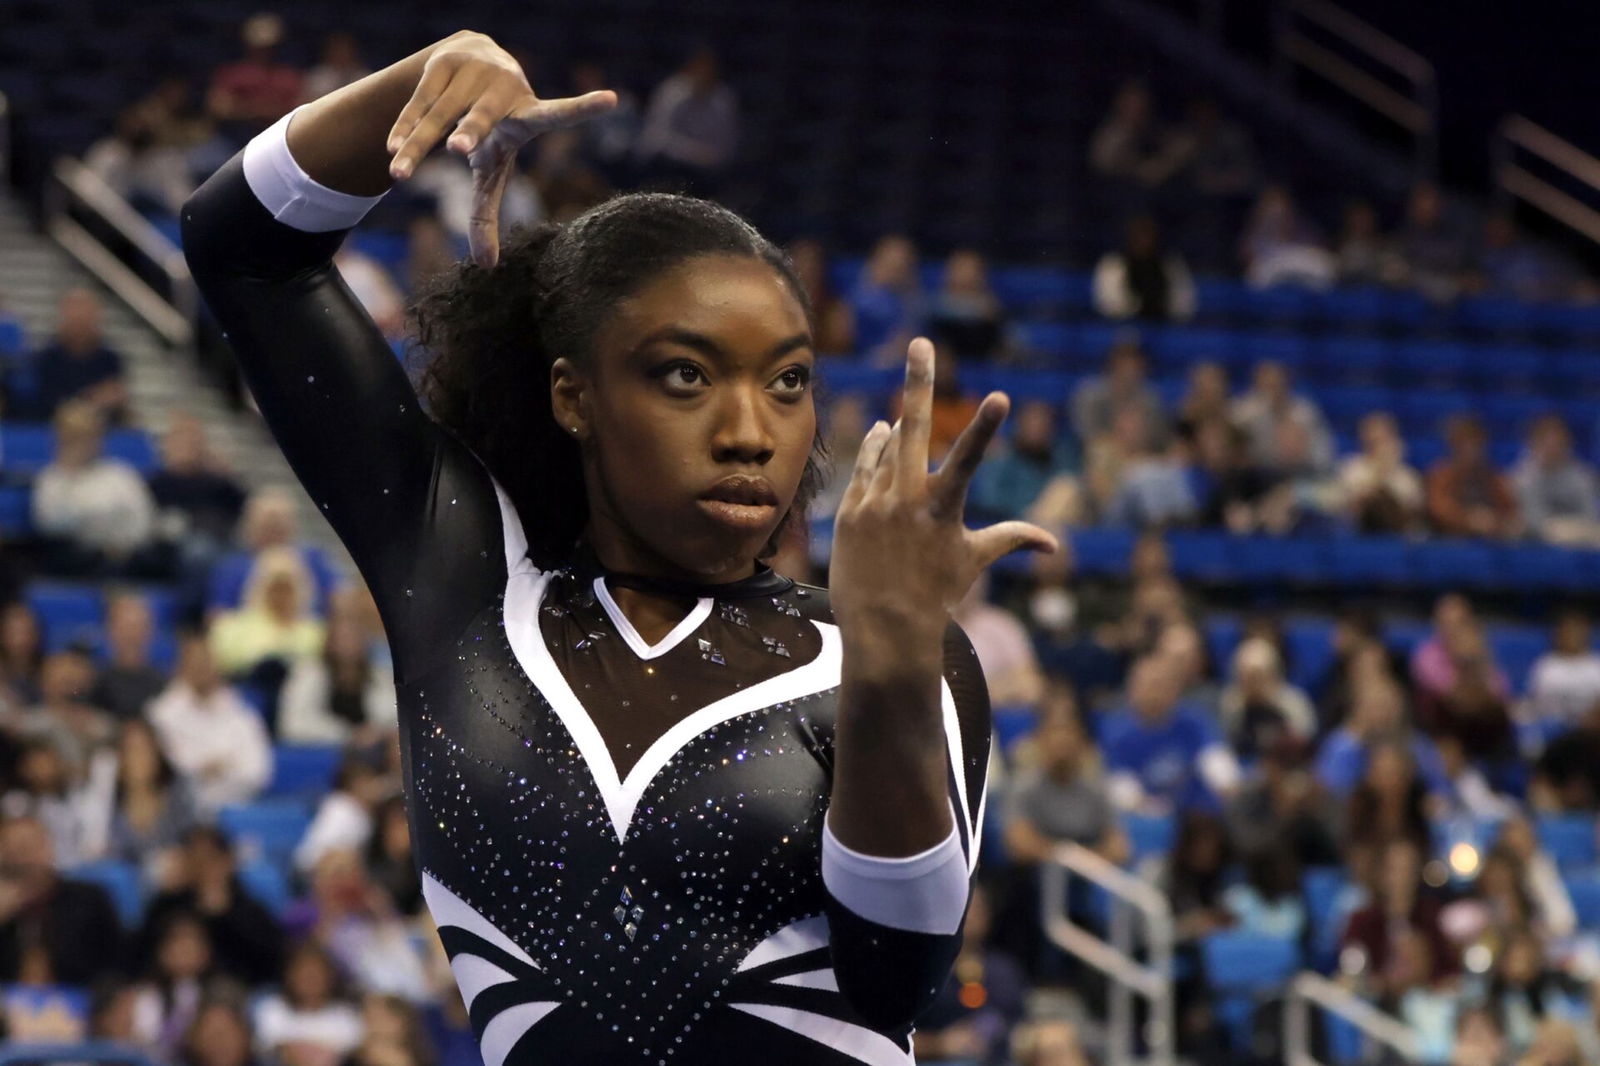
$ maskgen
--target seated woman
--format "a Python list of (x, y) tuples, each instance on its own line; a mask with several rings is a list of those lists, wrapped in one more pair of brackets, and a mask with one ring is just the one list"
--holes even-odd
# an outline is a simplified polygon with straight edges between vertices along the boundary
[(231, 679), (247, 681), (263, 690), (270, 718), (275, 722), (278, 694), (294, 662), (321, 654), (325, 640), (325, 624), (313, 615), (313, 579), (297, 553), (288, 548), (269, 548), (259, 553), (247, 583), (242, 607), (220, 613), (211, 626), (208, 642), (220, 672)]

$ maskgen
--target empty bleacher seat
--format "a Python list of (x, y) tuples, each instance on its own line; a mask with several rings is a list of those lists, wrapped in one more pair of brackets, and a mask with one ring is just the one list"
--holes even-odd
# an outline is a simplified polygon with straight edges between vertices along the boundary
[(217, 823), (235, 844), (246, 862), (260, 858), (275, 863), (286, 863), (311, 822), (311, 815), (305, 803), (280, 799), (226, 807), (219, 812)]
[(1580, 927), (1589, 930), (1600, 930), (1600, 871), (1585, 871), (1564, 877), (1564, 883), (1572, 902)]
[(1203, 938), (1200, 945), (1203, 969), (1210, 988), (1217, 998), (1216, 1009), (1234, 1049), (1240, 1051), (1248, 1050), (1254, 1011), (1259, 1002), (1282, 995), (1289, 979), (1301, 966), (1301, 949), (1296, 941), (1286, 938), (1236, 931), (1223, 931)]
[(29, 486), (0, 486), (0, 535), (12, 538), (26, 537), (31, 528), (31, 490)]
[(44, 632), (46, 647), (53, 652), (79, 639), (92, 644), (104, 620), (103, 590), (97, 585), (62, 582), (37, 581), (28, 585), (25, 594), (26, 600), (38, 617)]
[(1345, 916), (1335, 911), (1340, 895), (1349, 883), (1345, 870), (1338, 866), (1319, 866), (1306, 869), (1302, 875), (1302, 889), (1310, 931), (1308, 946), (1311, 953), (1311, 966), (1321, 972), (1330, 972), (1336, 963), (1339, 945), (1343, 935)]
[(1121, 816), (1121, 825), (1128, 837), (1131, 851), (1130, 864), (1136, 865), (1145, 858), (1170, 852), (1176, 836), (1176, 819), (1171, 814), (1147, 815), (1126, 813)]
[(80, 864), (71, 868), (66, 875), (69, 879), (90, 883), (98, 886), (106, 892), (112, 903), (124, 928), (131, 929), (138, 925), (144, 904), (144, 891), (140, 870), (131, 863), (108, 860)]
[(238, 876), (244, 891), (277, 917), (281, 918), (293, 899), (288, 878), (282, 865), (261, 859), (244, 863), (239, 869)]
[(265, 796), (270, 798), (289, 797), (314, 797), (329, 789), (342, 756), (342, 749), (335, 745), (293, 744), (279, 744), (274, 749), (273, 775)]
[(1597, 857), (1596, 834), (1596, 821), (1591, 815), (1567, 815), (1543, 814), (1536, 819), (1537, 836), (1542, 847), (1563, 871), (1584, 869), (1595, 866)]

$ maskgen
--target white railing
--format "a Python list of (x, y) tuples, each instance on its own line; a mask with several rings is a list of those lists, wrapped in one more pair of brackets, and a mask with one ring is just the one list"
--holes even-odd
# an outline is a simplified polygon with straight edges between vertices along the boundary
[[(1058, 947), (1105, 974), (1110, 980), (1107, 1066), (1129, 1066), (1137, 1060), (1134, 996), (1142, 997), (1150, 1007), (1144, 1031), (1145, 1056), (1142, 1061), (1150, 1066), (1173, 1066), (1175, 1059), (1175, 1029), (1172, 970), (1175, 933), (1170, 903), (1155, 887), (1078, 844), (1067, 843), (1056, 846), (1041, 868), (1041, 919), (1046, 936)], [(1109, 939), (1103, 939), (1071, 921), (1068, 912), (1069, 877), (1077, 876), (1105, 890), (1111, 899)], [(1142, 917), (1147, 961), (1141, 963), (1136, 956), (1135, 916)]]
[[(180, 250), (103, 180), (76, 160), (63, 157), (55, 162), (45, 188), (45, 231), (156, 330), (170, 346), (187, 348), (195, 341), (199, 295)], [(139, 265), (148, 267), (165, 285), (161, 292), (78, 219), (86, 215), (94, 226), (108, 229), (125, 243)]]
[(1595, 242), (1600, 243), (1600, 212), (1547, 180), (1536, 175), (1518, 162), (1519, 152), (1534, 157), (1542, 164), (1559, 172), (1575, 183), (1600, 192), (1600, 160), (1520, 115), (1510, 115), (1501, 122), (1491, 148), (1496, 192), (1504, 204), (1513, 199), (1520, 199)]
[(1287, 998), (1284, 1019), (1284, 1060), (1287, 1066), (1324, 1066), (1312, 1053), (1312, 1008), (1317, 1007), (1354, 1027), (1366, 1038), (1381, 1045), (1407, 1062), (1418, 1062), (1419, 1050), (1415, 1034), (1399, 1020), (1366, 1002), (1344, 987), (1325, 977), (1304, 971), (1292, 980)]
[(1438, 92), (1435, 68), (1429, 60), (1328, 0), (1285, 0), (1274, 9), (1274, 64), (1280, 85), (1288, 92), (1295, 67), (1303, 68), (1334, 85), (1411, 136), (1418, 174), (1431, 178), (1437, 165)]

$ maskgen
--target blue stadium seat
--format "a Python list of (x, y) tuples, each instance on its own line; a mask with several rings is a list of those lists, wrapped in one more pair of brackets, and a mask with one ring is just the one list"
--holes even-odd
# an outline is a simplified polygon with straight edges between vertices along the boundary
[(1119, 575), (1127, 573), (1134, 540), (1134, 535), (1126, 530), (1087, 528), (1072, 531), (1071, 540), (1076, 572), (1090, 575)]
[(1387, 382), (1392, 369), (1392, 349), (1390, 344), (1382, 339), (1350, 336), (1333, 336), (1324, 338), (1312, 349), (1308, 362), (1308, 370), (1316, 379), (1325, 383), (1364, 384), (1381, 384)]
[(1525, 302), (1500, 298), (1480, 297), (1461, 300), (1457, 303), (1454, 316), (1457, 324), (1465, 328), (1495, 335), (1515, 335), (1531, 330), (1536, 322), (1533, 307)]
[(31, 528), (31, 487), (18, 485), (0, 487), (0, 535), (15, 538), (26, 536)]
[(1544, 814), (1536, 819), (1536, 832), (1542, 847), (1563, 871), (1592, 868), (1597, 860), (1596, 821), (1591, 815), (1564, 815)]
[(1232, 537), (1220, 532), (1176, 531), (1168, 535), (1168, 545), (1174, 571), (1178, 576), (1214, 582), (1228, 581), (1235, 577), (1231, 547)]
[(1339, 944), (1343, 934), (1343, 918), (1333, 912), (1340, 894), (1348, 884), (1348, 878), (1344, 869), (1338, 866), (1320, 866), (1306, 869), (1302, 875), (1302, 889), (1310, 930), (1308, 945), (1312, 954), (1311, 965), (1320, 972), (1329, 973), (1336, 964)]
[(994, 708), (992, 714), (994, 732), (1002, 751), (1009, 753), (1018, 742), (1033, 734), (1036, 728), (1038, 716), (1033, 708), (1024, 706), (1020, 707), (1005, 706)]
[(1572, 902), (1580, 927), (1589, 930), (1600, 929), (1600, 871), (1586, 871), (1581, 873), (1566, 876), (1563, 880)]
[(1408, 656), (1423, 642), (1430, 637), (1432, 630), (1431, 622), (1422, 620), (1394, 619), (1385, 623), (1383, 637), (1386, 647), (1403, 655)]
[(1259, 584), (1290, 584), (1311, 585), (1324, 583), (1331, 571), (1330, 542), (1320, 538), (1308, 537), (1277, 537), (1259, 536), (1233, 538), (1230, 544), (1231, 569), (1243, 582)]
[(23, 354), (27, 349), (27, 342), (24, 328), (18, 320), (3, 315), (0, 319), (0, 363), (7, 362)]
[(217, 823), (241, 851), (242, 857), (247, 862), (262, 859), (276, 863), (286, 863), (311, 821), (311, 814), (303, 803), (279, 799), (223, 808), (218, 815)]
[(1229, 615), (1213, 614), (1206, 617), (1203, 623), (1203, 635), (1206, 642), (1207, 652), (1218, 675), (1226, 676), (1233, 654), (1243, 635), (1243, 625), (1239, 618)]
[(1076, 327), (1060, 322), (1035, 320), (1015, 323), (1025, 344), (1035, 352), (1057, 358), (1063, 358), (1072, 354), (1076, 347)]
[(1455, 389), (1463, 388), (1469, 380), (1469, 351), (1459, 342), (1423, 341), (1412, 341), (1396, 347), (1392, 355), (1394, 370), (1399, 380), (1412, 388), (1432, 388)]
[(1281, 995), (1288, 980), (1302, 966), (1300, 946), (1292, 939), (1241, 932), (1226, 931), (1205, 936), (1200, 943), (1203, 968), (1210, 988), (1217, 998), (1216, 1009), (1235, 1051), (1248, 1050), (1254, 1010), (1258, 1002)]
[(1548, 634), (1542, 629), (1534, 627), (1492, 625), (1487, 628), (1487, 638), (1495, 659), (1506, 672), (1514, 694), (1521, 695), (1526, 691), (1526, 684), (1534, 662), (1549, 649), (1550, 642)]
[[(245, 891), (259, 903), (277, 917), (282, 917), (293, 899), (288, 878), (282, 866), (263, 860), (256, 860), (242, 865), (239, 869), (238, 876)], [(986, 839), (985, 847), (990, 843)]]
[(138, 925), (144, 904), (144, 892), (141, 874), (138, 868), (130, 863), (111, 860), (106, 860), (81, 864), (71, 868), (67, 873), (69, 879), (95, 884), (105, 891), (113, 904), (124, 929), (133, 929)]
[(1399, 587), (1410, 583), (1413, 573), (1413, 554), (1420, 549), (1401, 537), (1335, 537), (1328, 548), (1334, 582), (1342, 585), (1380, 587)]
[(336, 745), (298, 744), (279, 744), (274, 749), (273, 775), (266, 792), (266, 798), (294, 797), (313, 798), (330, 789), (342, 756), (342, 749)]
[(1415, 560), (1422, 577), (1434, 587), (1461, 587), (1476, 588), (1491, 587), (1499, 583), (1504, 569), (1501, 565), (1501, 552), (1487, 543), (1467, 540), (1438, 539), (1429, 542), (1418, 550)]
[(30, 477), (47, 465), (54, 450), (54, 432), (48, 425), (29, 423), (7, 423), (0, 426), (0, 457), (5, 470)]
[(1171, 815), (1145, 815), (1126, 813), (1121, 816), (1122, 827), (1128, 837), (1131, 848), (1130, 865), (1136, 865), (1145, 857), (1164, 854), (1170, 851), (1176, 836), (1176, 819)]
[(1333, 642), (1334, 623), (1328, 618), (1295, 618), (1285, 623), (1284, 632), (1288, 662), (1288, 676), (1290, 681), (1303, 688), (1310, 688), (1322, 680), (1331, 668), (1335, 657)]
[(27, 585), (25, 597), (38, 616), (44, 631), (46, 647), (52, 651), (60, 650), (77, 639), (92, 644), (98, 634), (104, 618), (102, 591), (99, 586), (39, 581)]
[(1511, 588), (1530, 591), (1539, 590), (1567, 589), (1574, 585), (1574, 568), (1581, 565), (1579, 552), (1564, 548), (1542, 545), (1519, 545), (1507, 549), (1504, 554), (1506, 584)]
[(1520, 393), (1538, 391), (1549, 393), (1551, 356), (1541, 349), (1500, 347), (1475, 351), (1468, 370), (1472, 385), (1477, 391), (1493, 394)]
[(106, 455), (124, 460), (146, 475), (156, 472), (159, 468), (159, 457), (153, 441), (149, 434), (137, 429), (112, 429), (106, 433), (103, 449)]

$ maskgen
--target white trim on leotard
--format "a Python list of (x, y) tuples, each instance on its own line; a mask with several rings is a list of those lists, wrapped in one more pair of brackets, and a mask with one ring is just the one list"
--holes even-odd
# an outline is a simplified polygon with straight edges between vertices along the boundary
[(594, 578), (593, 588), (597, 598), (615, 627), (628, 645), (641, 660), (654, 659), (672, 650), (697, 629), (710, 615), (714, 602), (711, 597), (700, 597), (693, 608), (661, 639), (654, 644), (647, 642), (619, 606), (606, 585), (604, 576)]

